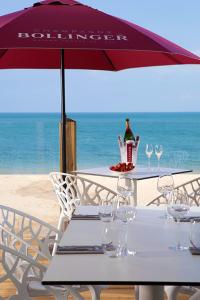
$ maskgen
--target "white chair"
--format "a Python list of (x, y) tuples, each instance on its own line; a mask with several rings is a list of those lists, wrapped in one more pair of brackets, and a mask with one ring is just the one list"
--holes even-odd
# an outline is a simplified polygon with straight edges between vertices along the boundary
[(93, 181), (86, 179), (82, 177), (64, 173), (55, 172), (50, 173), (50, 178), (60, 206), (61, 207), (61, 211), (58, 226), (59, 231), (63, 229), (65, 221), (70, 221), (73, 213), (76, 208), (79, 204), (86, 205), (98, 205), (102, 199), (109, 201), (113, 201), (117, 197), (117, 193), (106, 187)]
[[(1, 270), (0, 279), (0, 283), (10, 280), (14, 286), (16, 290), (15, 295), (10, 296), (9, 299), (16, 300), (30, 300), (32, 297), (45, 296), (49, 297), (50, 295), (54, 296), (56, 300), (66, 300), (70, 294), (74, 299), (78, 300), (82, 300), (84, 299), (75, 287), (71, 286), (43, 286), (41, 282), (47, 267), (40, 262), (43, 260), (47, 261), (47, 257), (43, 255), (41, 251), (34, 251), (30, 245), (1, 226), (0, 227), (0, 235), (1, 239), (0, 246), (0, 266)], [(92, 296), (92, 299), (96, 299), (94, 290), (92, 286), (88, 286), (88, 288), (91, 292)]]
[[(55, 227), (37, 218), (18, 210), (6, 206), (0, 205), (0, 225), (4, 230), (10, 232), (11, 235), (15, 236), (22, 241), (22, 245), (28, 245), (31, 250), (41, 254), (45, 258), (49, 261), (51, 260), (56, 251), (57, 245), (59, 243), (62, 236), (62, 232), (58, 231)], [(89, 286), (90, 291), (94, 300), (100, 299), (101, 289), (106, 286)], [(84, 291), (88, 289), (88, 286), (80, 286), (76, 285), (76, 290), (80, 291)], [(23, 253), (26, 257), (27, 251), (26, 246)]]
[(13, 208), (2, 205), (0, 205), (0, 223), (3, 227), (7, 229), (12, 233), (31, 245), (35, 249), (42, 252), (48, 259), (52, 259), (52, 251), (55, 253), (58, 242), (59, 243), (62, 236), (62, 233), (53, 226), (35, 217), (21, 211), (17, 210)]
[[(199, 206), (200, 204), (200, 177), (198, 177), (176, 187), (176, 189), (183, 191), (188, 195), (190, 206)], [(197, 288), (196, 287), (188, 286), (165, 286), (165, 291), (169, 300), (177, 300), (178, 298), (178, 294), (180, 293), (184, 293), (189, 295), (193, 295), (197, 290)], [(151, 205), (155, 205), (158, 206), (164, 204), (166, 204), (166, 198), (162, 195), (161, 195), (152, 200), (149, 204), (148, 202), (147, 206)]]
[[(200, 206), (200, 177), (198, 177), (176, 187), (176, 189), (184, 191), (188, 196), (189, 200), (191, 206)], [(155, 205), (160, 206), (158, 205), (166, 204), (166, 198), (162, 195), (160, 195), (147, 204), (147, 206), (151, 205)]]
[(178, 300), (179, 298), (179, 293), (189, 295), (195, 295), (189, 299), (200, 300), (200, 291), (199, 289), (200, 287), (186, 286), (167, 286), (165, 287), (165, 291), (168, 300)]
[(192, 300), (200, 300), (200, 291), (198, 291), (189, 299)]

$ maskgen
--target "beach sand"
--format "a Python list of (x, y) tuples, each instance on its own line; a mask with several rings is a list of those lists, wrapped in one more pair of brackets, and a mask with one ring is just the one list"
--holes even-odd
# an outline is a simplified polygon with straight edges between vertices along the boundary
[[(52, 185), (47, 174), (43, 175), (0, 175), (0, 204), (15, 208), (23, 211), (39, 218), (52, 224), (53, 225), (57, 225), (59, 214), (59, 206), (56, 199), (55, 193), (53, 192)], [(156, 189), (157, 178), (151, 179), (138, 181), (138, 206), (144, 206), (158, 195), (159, 195)], [(100, 183), (114, 190), (116, 190), (117, 179), (108, 177), (90, 176), (83, 176)], [(175, 186), (200, 176), (200, 174), (193, 174), (187, 173), (189, 174), (174, 175)]]

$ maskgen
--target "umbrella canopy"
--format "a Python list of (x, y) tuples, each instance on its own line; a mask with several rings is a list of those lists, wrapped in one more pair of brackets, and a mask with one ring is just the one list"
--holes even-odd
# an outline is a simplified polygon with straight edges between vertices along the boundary
[(6, 15), (0, 17), (0, 69), (7, 69), (12, 68), (54, 69), (61, 68), (62, 96), (62, 146), (63, 172), (66, 172), (66, 162), (65, 117), (66, 119), (65, 108), (64, 69), (83, 69), (116, 71), (130, 68), (165, 65), (186, 64), (200, 64), (200, 58), (188, 51), (161, 37), (139, 26), (97, 10), (73, 0), (45, 0), (47, 1), (37, 2), (31, 7)]
[(35, 3), (32, 7), (0, 17), (0, 68), (36, 68), (53, 69), (60, 68), (60, 53), (59, 49), (65, 49), (65, 68), (72, 69), (119, 70), (129, 68), (164, 65), (185, 64), (196, 64), (200, 63), (199, 57), (163, 38), (141, 27), (116, 17), (107, 14), (72, 0), (48, 0), (41, 2)]

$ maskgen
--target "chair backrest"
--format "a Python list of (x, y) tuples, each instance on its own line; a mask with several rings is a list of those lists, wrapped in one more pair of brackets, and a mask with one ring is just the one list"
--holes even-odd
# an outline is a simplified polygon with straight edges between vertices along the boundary
[[(41, 282), (47, 269), (48, 258), (41, 252), (36, 250), (29, 244), (24, 241), (19, 237), (10, 232), (9, 230), (0, 225), (0, 284), (6, 282), (10, 280), (15, 287), (15, 291), (12, 290), (15, 294), (9, 297), (10, 300), (28, 300), (32, 299), (29, 294), (31, 287), (31, 283), (39, 283), (33, 287), (39, 290), (35, 293), (35, 297), (40, 295), (41, 287), (40, 288)], [(63, 286), (61, 285), (56, 287), (52, 286), (45, 286), (46, 290), (48, 290), (48, 294), (53, 294), (57, 300), (58, 293), (58, 289), (61, 289), (62, 295), (59, 299), (66, 299), (67, 295), (73, 296), (73, 299), (82, 300), (84, 299), (77, 289), (78, 286), (72, 286), (68, 285)], [(88, 286), (91, 294), (95, 292), (93, 286)], [(6, 299), (0, 296), (0, 300)]]
[(69, 220), (70, 220), (75, 208), (80, 204), (85, 205), (98, 205), (102, 199), (109, 201), (113, 201), (117, 195), (117, 193), (106, 187), (102, 185), (88, 179), (75, 175), (57, 172), (52, 172), (54, 173), (50, 173), (50, 177), (53, 184), (54, 190), (57, 196), (57, 198), (63, 211), (65, 212)]
[[(176, 189), (183, 191), (188, 195), (190, 206), (200, 206), (200, 177), (198, 177), (176, 187)], [(162, 204), (166, 204), (166, 198), (162, 195), (161, 195), (157, 197), (149, 203), (148, 202), (147, 206), (152, 205), (156, 205), (158, 206)]]
[(58, 231), (55, 227), (37, 218), (18, 210), (6, 206), (0, 205), (0, 225), (7, 229), (16, 236), (17, 236), (30, 245), (38, 251), (40, 251), (49, 259), (52, 257), (50, 249), (61, 240), (62, 233)]
[(1, 226), (0, 227), (0, 270), (1, 268), (0, 277), (0, 283), (10, 280), (15, 287), (16, 291), (16, 295), (9, 298), (10, 299), (26, 300), (30, 300), (28, 289), (28, 283), (32, 280), (41, 282), (47, 267), (41, 264), (42, 259), (46, 260), (46, 258), (41, 252), (33, 251), (32, 247), (21, 239)]

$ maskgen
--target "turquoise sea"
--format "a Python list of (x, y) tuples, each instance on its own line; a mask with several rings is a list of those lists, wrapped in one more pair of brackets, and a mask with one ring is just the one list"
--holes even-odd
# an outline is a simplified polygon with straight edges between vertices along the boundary
[[(181, 167), (191, 168), (195, 170), (200, 170), (200, 113), (71, 113), (67, 116), (77, 121), (77, 148), (78, 168), (85, 168), (116, 164), (119, 160), (119, 152), (117, 138), (119, 134), (124, 134), (125, 126), (125, 118), (130, 117), (133, 132), (141, 137), (141, 141), (139, 149), (138, 163), (144, 165), (148, 163), (145, 154), (145, 143), (158, 144), (162, 144), (164, 149), (163, 157), (161, 159), (161, 165), (172, 166), (179, 163)], [(0, 174), (27, 173), (48, 173), (54, 170), (59, 170), (59, 136), (58, 123), (61, 115), (55, 113), (0, 113)], [(186, 153), (180, 163), (179, 159), (171, 159), (179, 152)], [(152, 158), (152, 165), (156, 167), (156, 158), (154, 154)]]

